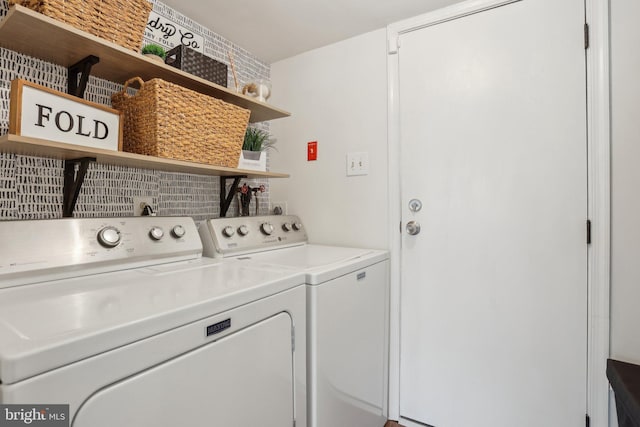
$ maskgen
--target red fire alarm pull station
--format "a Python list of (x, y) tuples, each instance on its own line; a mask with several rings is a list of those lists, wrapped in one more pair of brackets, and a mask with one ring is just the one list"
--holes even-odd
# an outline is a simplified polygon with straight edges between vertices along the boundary
[(308, 142), (307, 153), (308, 162), (309, 161), (313, 161), (317, 160), (317, 141), (311, 141), (313, 142)]

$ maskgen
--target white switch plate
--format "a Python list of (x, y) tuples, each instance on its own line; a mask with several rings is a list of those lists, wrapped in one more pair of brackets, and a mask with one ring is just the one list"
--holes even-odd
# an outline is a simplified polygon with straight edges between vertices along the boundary
[(347, 175), (348, 176), (368, 175), (369, 171), (369, 165), (368, 152), (355, 152), (353, 153), (347, 153), (346, 159)]

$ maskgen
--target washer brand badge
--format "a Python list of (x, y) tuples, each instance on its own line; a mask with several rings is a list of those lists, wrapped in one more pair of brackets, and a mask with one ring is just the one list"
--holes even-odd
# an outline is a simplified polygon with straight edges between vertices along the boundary
[(0, 404), (0, 427), (28, 426), (49, 427), (69, 427), (69, 404), (39, 405), (3, 404)]

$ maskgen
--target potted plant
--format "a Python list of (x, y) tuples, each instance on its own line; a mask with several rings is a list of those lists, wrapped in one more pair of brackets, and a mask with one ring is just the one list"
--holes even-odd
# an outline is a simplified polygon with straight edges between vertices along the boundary
[(141, 53), (146, 56), (150, 58), (164, 63), (166, 56), (166, 52), (162, 46), (155, 44), (148, 44), (143, 47)]
[(272, 148), (276, 150), (275, 145), (276, 140), (266, 131), (258, 128), (248, 127), (245, 134), (243, 145), (238, 167), (242, 169), (259, 170), (266, 171), (266, 156), (265, 151)]

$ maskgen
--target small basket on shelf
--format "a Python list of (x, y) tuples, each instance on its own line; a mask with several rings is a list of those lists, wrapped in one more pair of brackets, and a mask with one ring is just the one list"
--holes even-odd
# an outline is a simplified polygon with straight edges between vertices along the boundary
[(166, 64), (182, 70), (186, 72), (205, 79), (221, 86), (227, 87), (228, 71), (227, 65), (183, 45), (179, 45), (166, 52)]
[(106, 40), (135, 51), (140, 50), (145, 28), (147, 24), (152, 5), (148, 0), (8, 0), (10, 6), (16, 4), (26, 7), (49, 17)]
[[(233, 168), (237, 167), (246, 129), (251, 111), (157, 78), (144, 82), (140, 77), (134, 77), (125, 83), (123, 90), (112, 95), (112, 103), (114, 108), (124, 113), (123, 139), (123, 150), (135, 153)], [(128, 95), (127, 88), (136, 81), (140, 87), (135, 95)]]

